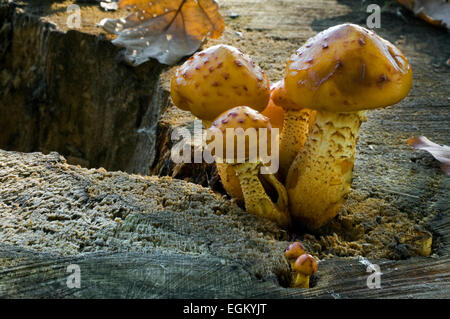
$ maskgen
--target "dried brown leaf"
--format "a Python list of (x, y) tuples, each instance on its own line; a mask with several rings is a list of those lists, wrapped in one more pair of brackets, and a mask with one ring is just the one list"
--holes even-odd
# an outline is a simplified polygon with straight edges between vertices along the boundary
[(445, 27), (450, 30), (450, 2), (447, 0), (397, 0), (400, 4), (412, 11), (419, 17), (429, 23), (437, 26), (441, 26)]
[(450, 175), (450, 147), (446, 146), (442, 146), (434, 143), (424, 136), (420, 136), (416, 137), (412, 137), (407, 140), (407, 143), (412, 146), (416, 150), (424, 150), (428, 152), (437, 160), (441, 163), (441, 167), (446, 175)]
[(218, 3), (212, 0), (122, 0), (118, 3), (121, 8), (127, 7), (132, 9), (133, 13), (123, 19), (114, 20), (106, 19), (100, 23), (107, 31), (119, 35), (112, 43), (126, 48), (125, 55), (126, 59), (134, 65), (138, 65), (152, 58), (157, 59), (160, 63), (172, 65), (179, 61), (183, 57), (194, 53), (200, 46), (203, 40), (208, 36), (216, 38), (222, 34), (225, 27), (223, 19), (218, 10)]

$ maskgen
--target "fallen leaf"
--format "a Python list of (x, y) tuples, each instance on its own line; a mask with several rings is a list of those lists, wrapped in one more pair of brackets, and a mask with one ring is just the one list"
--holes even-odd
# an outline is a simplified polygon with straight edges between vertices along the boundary
[(441, 26), (445, 27), (450, 30), (450, 2), (447, 0), (396, 0), (403, 6), (414, 12), (414, 14), (429, 23), (437, 26)]
[(108, 19), (101, 20), (100, 24), (107, 31), (119, 35), (112, 43), (125, 47), (125, 57), (127, 61), (134, 65), (142, 64), (151, 58), (155, 58), (161, 63), (171, 65), (179, 61), (182, 57), (193, 54), (200, 46), (206, 37), (219, 38), (225, 27), (224, 21), (218, 10), (218, 3), (213, 0), (121, 0), (118, 5), (122, 8), (126, 7), (132, 9), (133, 13), (126, 17), (118, 20)]
[(412, 146), (416, 150), (424, 150), (428, 152), (437, 160), (441, 163), (441, 168), (446, 175), (450, 175), (450, 147), (446, 146), (442, 146), (432, 142), (424, 136), (420, 136), (416, 137), (412, 137), (407, 140), (407, 143)]

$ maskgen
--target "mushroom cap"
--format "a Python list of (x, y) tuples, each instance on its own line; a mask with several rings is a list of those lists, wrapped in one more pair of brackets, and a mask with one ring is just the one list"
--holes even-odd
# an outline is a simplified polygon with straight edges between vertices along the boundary
[(277, 128), (281, 131), (283, 127), (284, 115), (285, 112), (283, 108), (275, 103), (273, 99), (274, 93), (282, 85), (282, 81), (279, 81), (271, 85), (271, 93), (269, 102), (267, 106), (261, 114), (262, 114), (270, 119), (271, 124), (273, 128)]
[(397, 103), (407, 95), (412, 85), (412, 70), (407, 60), (400, 50), (371, 31), (354, 24), (342, 24), (330, 28), (316, 35), (298, 50), (296, 54), (292, 55), (286, 66), (285, 83), (286, 98), (294, 103), (282, 106), (288, 108), (307, 108), (325, 111), (338, 112), (350, 112), (385, 107)]
[[(279, 127), (274, 123), (279, 123), (280, 119), (282, 121), (282, 125), (280, 127), (280, 133), (282, 129), (284, 121), (285, 114), (285, 110), (291, 109), (298, 110), (303, 109), (290, 100), (287, 95), (285, 87), (284, 80), (282, 80), (277, 82), (271, 86), (271, 97), (268, 105), (266, 109), (261, 113), (264, 115), (269, 117), (271, 121), (273, 127)], [(311, 109), (309, 120), (310, 129), (315, 121), (315, 117), (316, 111)], [(270, 107), (272, 103), (275, 107)]]
[(318, 271), (318, 265), (314, 257), (309, 254), (304, 254), (299, 257), (298, 257), (293, 266), (293, 270), (302, 274), (310, 276)]
[(219, 130), (221, 132), (223, 140), (223, 157), (226, 158), (226, 146), (227, 138), (232, 138), (232, 136), (226, 137), (231, 131), (226, 129), (233, 129), (231, 132), (235, 135), (234, 140), (234, 159), (237, 160), (238, 140), (236, 136), (243, 135), (247, 129), (251, 128), (255, 129), (256, 137), (256, 141), (251, 140), (248, 135), (245, 135), (245, 159), (249, 159), (249, 157), (256, 148), (256, 155), (259, 156), (259, 141), (260, 129), (267, 129), (267, 149), (270, 155), (271, 128), (272, 128), (269, 118), (268, 118), (252, 108), (245, 106), (237, 106), (223, 113), (215, 119), (208, 131), (212, 132), (215, 130)]
[(196, 54), (184, 63), (177, 71), (171, 82), (171, 96), (175, 105), (181, 109), (189, 111), (202, 120), (212, 121), (220, 114), (235, 106), (245, 105), (260, 111), (264, 110), (268, 103), (270, 94), (269, 80), (261, 68), (254, 63), (249, 56), (244, 54), (236, 48), (228, 45), (216, 45)]
[(289, 259), (296, 259), (307, 252), (306, 251), (305, 247), (301, 244), (301, 242), (296, 241), (298, 242), (293, 242), (293, 243), (289, 245), (285, 252), (285, 257)]
[(299, 109), (303, 108), (299, 106), (293, 102), (288, 98), (287, 93), (285, 87), (285, 81), (284, 79), (280, 81), (278, 81), (276, 86), (274, 85), (271, 92), (271, 99), (275, 105), (279, 106), (286, 110), (291, 109)]

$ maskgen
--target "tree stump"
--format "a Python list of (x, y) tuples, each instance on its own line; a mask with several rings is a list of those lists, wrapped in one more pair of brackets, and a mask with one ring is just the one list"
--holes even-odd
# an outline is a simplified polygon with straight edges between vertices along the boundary
[[(447, 31), (429, 25), (397, 7), (385, 8), (381, 16), (381, 28), (375, 31), (399, 47), (408, 58), (414, 73), (413, 89), (407, 98), (394, 107), (371, 111), (361, 128), (351, 194), (342, 212), (331, 224), (315, 233), (286, 232), (270, 222), (250, 216), (223, 195), (223, 190), (213, 165), (199, 164), (177, 167), (170, 161), (171, 133), (177, 127), (192, 128), (194, 117), (170, 104), (168, 83), (176, 67), (163, 66), (152, 60), (138, 67), (132, 67), (121, 62), (120, 49), (111, 44), (112, 37), (95, 26), (101, 19), (123, 17), (126, 11), (105, 12), (95, 3), (80, 3), (82, 23), (80, 30), (67, 27), (67, 7), (75, 1), (0, 1), (0, 128), (0, 193), (0, 297), (23, 297), (237, 298), (246, 297), (299, 298), (417, 298), (450, 297), (450, 248), (449, 181), (429, 154), (413, 150), (404, 142), (411, 136), (424, 135), (437, 143), (450, 145), (449, 131), (450, 49)], [(365, 25), (368, 14), (361, 2), (344, 0), (286, 1), (223, 0), (221, 11), (228, 26), (220, 39), (207, 41), (204, 48), (219, 43), (234, 45), (252, 56), (273, 81), (281, 79), (287, 58), (310, 37), (331, 26), (346, 22)], [(322, 259), (310, 289), (288, 289), (289, 266), (282, 253), (293, 238), (302, 240), (311, 252)], [(432, 255), (426, 258), (414, 253), (414, 239), (404, 242), (405, 233), (417, 228), (433, 235)], [(81, 289), (71, 289), (66, 286), (67, 266), (77, 264), (81, 271)], [(381, 289), (368, 289), (367, 281), (375, 264), (381, 269)]]

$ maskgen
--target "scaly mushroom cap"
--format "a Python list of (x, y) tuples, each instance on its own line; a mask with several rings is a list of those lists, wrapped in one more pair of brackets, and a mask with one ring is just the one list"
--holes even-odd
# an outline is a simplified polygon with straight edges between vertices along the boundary
[[(228, 130), (226, 129), (233, 129), (233, 131), (236, 136), (244, 133), (247, 129), (251, 128), (255, 129), (256, 137), (255, 143), (251, 143), (251, 139), (247, 136), (245, 136), (245, 159), (248, 160), (252, 150), (256, 150), (256, 155), (259, 156), (259, 140), (260, 128), (264, 128), (267, 129), (267, 151), (270, 156), (271, 126), (270, 119), (260, 113), (247, 106), (239, 106), (226, 111), (217, 118), (214, 121), (209, 129), (210, 131), (217, 130), (221, 131), (223, 138), (223, 155), (226, 159), (226, 147)], [(238, 139), (234, 136), (234, 158), (236, 160), (238, 147), (237, 143)], [(240, 134), (238, 129), (242, 129)]]
[(260, 67), (253, 62), (250, 57), (232, 46), (222, 45), (216, 45), (196, 54), (184, 63), (177, 71), (171, 82), (171, 96), (175, 105), (181, 109), (189, 111), (202, 120), (211, 121), (220, 114), (235, 106), (246, 105), (259, 111), (264, 110), (268, 103), (270, 94), (269, 80)]
[(296, 259), (307, 252), (303, 245), (299, 242), (295, 242), (291, 244), (288, 247), (285, 252), (285, 257), (288, 259)]
[(273, 99), (274, 95), (274, 92), (279, 89), (282, 85), (282, 81), (279, 81), (271, 85), (271, 93), (269, 102), (266, 108), (261, 114), (269, 118), (272, 126), (274, 128), (278, 128), (280, 133), (281, 133), (283, 127), (284, 115), (285, 112), (283, 108), (275, 103)]
[(328, 29), (318, 34), (312, 38), (291, 57), (286, 67), (285, 84), (286, 99), (295, 103), (287, 104), (287, 107), (304, 108), (335, 112), (353, 112), (361, 110), (379, 108), (395, 104), (404, 98), (408, 93), (412, 84), (412, 72), (407, 60), (400, 50), (371, 31), (353, 24), (342, 24)]
[(297, 258), (297, 259), (294, 264), (293, 269), (293, 271), (300, 273), (304, 275), (309, 276), (317, 272), (318, 268), (317, 262), (314, 258), (314, 257), (309, 254), (304, 254)]

